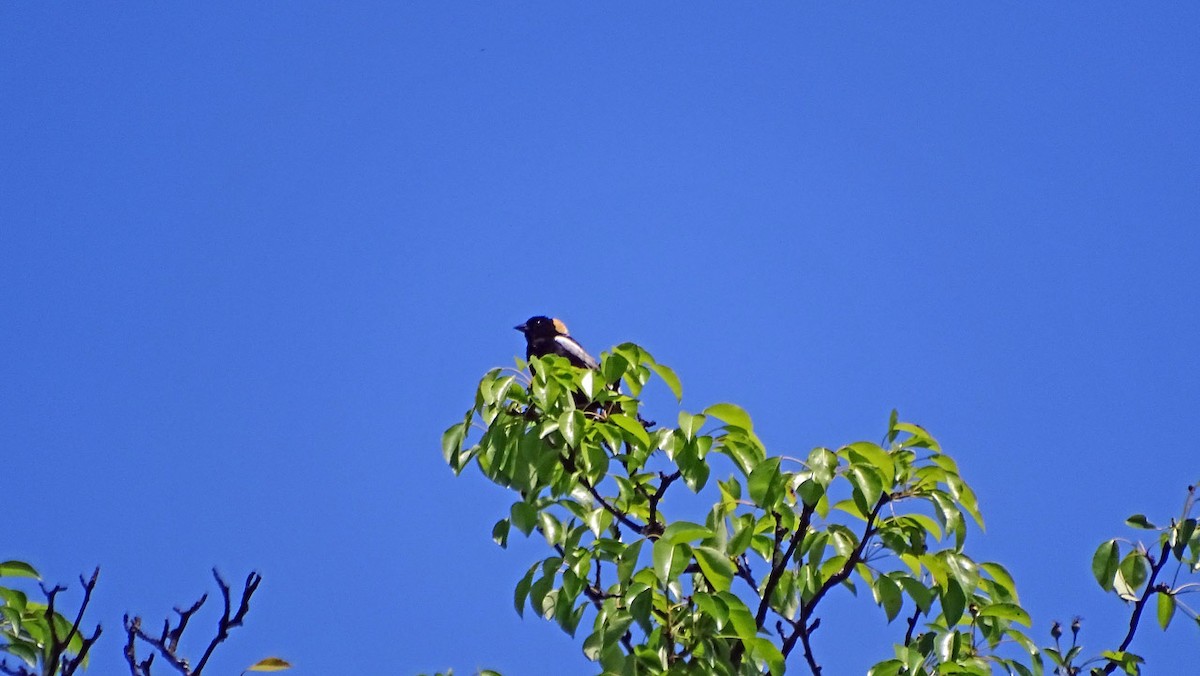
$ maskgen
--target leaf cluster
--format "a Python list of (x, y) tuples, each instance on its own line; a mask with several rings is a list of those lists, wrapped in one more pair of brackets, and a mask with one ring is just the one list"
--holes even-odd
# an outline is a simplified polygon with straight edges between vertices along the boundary
[[(944, 665), (954, 665), (958, 673), (990, 673), (994, 664), (1018, 673), (1038, 673), (996, 651), (1003, 644), (1016, 644), (1029, 663), (1038, 650), (1020, 628), (1030, 626), (1011, 577), (1000, 563), (974, 561), (964, 550), (970, 520), (983, 525), (976, 496), (934, 438), (923, 429), (892, 416), (882, 443), (858, 441), (836, 449), (817, 447), (801, 458), (770, 454), (756, 434), (749, 414), (732, 403), (716, 403), (696, 413), (680, 410), (674, 427), (646, 424), (639, 394), (657, 374), (681, 402), (679, 378), (642, 348), (626, 343), (603, 355), (599, 370), (577, 369), (557, 357), (534, 358), (528, 380), (520, 360), (516, 370), (494, 369), (481, 379), (472, 409), (443, 435), (444, 458), (457, 473), (473, 462), (490, 480), (520, 495), (493, 529), (493, 538), (504, 547), (512, 531), (543, 536), (553, 554), (531, 565), (517, 585), (513, 600), (519, 613), (528, 608), (574, 634), (589, 612), (592, 624), (582, 649), (608, 673), (783, 673), (787, 659), (798, 646), (812, 672), (821, 671), (811, 640), (821, 621), (816, 611), (834, 590), (869, 591), (888, 623), (905, 616), (893, 656), (872, 668), (875, 674), (945, 673)], [(678, 486), (711, 496), (711, 508), (690, 521), (666, 516)], [(730, 469), (726, 479), (709, 482), (715, 466)]]

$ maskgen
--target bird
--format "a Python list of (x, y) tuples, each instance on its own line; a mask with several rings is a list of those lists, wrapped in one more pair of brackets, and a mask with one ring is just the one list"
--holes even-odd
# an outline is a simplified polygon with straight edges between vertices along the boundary
[(567, 327), (561, 320), (540, 315), (531, 317), (524, 323), (513, 327), (526, 337), (526, 359), (554, 354), (566, 358), (573, 366), (589, 369), (598, 369), (599, 363), (575, 339), (570, 336)]

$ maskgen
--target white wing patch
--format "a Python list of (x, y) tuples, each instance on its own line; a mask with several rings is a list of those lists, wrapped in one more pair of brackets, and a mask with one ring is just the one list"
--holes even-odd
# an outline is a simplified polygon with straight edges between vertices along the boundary
[(599, 366), (598, 362), (581, 347), (575, 340), (568, 336), (560, 335), (554, 338), (555, 342), (566, 352), (580, 361), (588, 368), (595, 369)]

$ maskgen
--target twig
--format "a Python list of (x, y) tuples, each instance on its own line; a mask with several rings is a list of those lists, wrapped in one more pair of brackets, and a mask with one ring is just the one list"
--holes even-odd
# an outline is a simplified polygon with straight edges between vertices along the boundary
[(922, 612), (919, 606), (917, 606), (912, 616), (907, 619), (907, 628), (904, 639), (903, 645), (907, 646), (911, 643), (916, 625)]
[[(1151, 574), (1147, 582), (1145, 590), (1136, 603), (1130, 619), (1128, 632), (1117, 650), (1119, 652), (1124, 652), (1131, 644), (1139, 624), (1141, 615), (1149, 598), (1158, 592), (1155, 583), (1156, 579), (1168, 560), (1168, 556), (1171, 550), (1169, 541), (1165, 541), (1162, 546), (1157, 562), (1152, 562)], [(1118, 663), (1110, 661), (1104, 669), (1104, 674), (1111, 674), (1117, 669)]]
[(804, 653), (805, 660), (814, 676), (819, 676), (823, 669), (816, 663), (810, 643), (810, 637), (812, 632), (819, 628), (820, 624), (820, 618), (816, 618), (811, 624), (805, 627), (802, 621), (797, 624), (797, 630), (799, 633)]
[(224, 604), (222, 616), (218, 620), (217, 632), (193, 670), (187, 659), (176, 653), (182, 635), (192, 617), (208, 599), (205, 593), (198, 601), (186, 610), (174, 608), (179, 617), (178, 624), (172, 630), (169, 620), (165, 620), (161, 635), (157, 638), (149, 635), (142, 629), (142, 621), (140, 617), (131, 618), (125, 614), (124, 625), (128, 638), (125, 648), (125, 656), (132, 676), (150, 676), (150, 666), (153, 660), (154, 652), (139, 664), (136, 657), (135, 639), (140, 639), (150, 645), (174, 668), (185, 676), (201, 676), (203, 670), (218, 645), (227, 639), (231, 629), (242, 625), (249, 608), (249, 601), (263, 579), (258, 573), (252, 572), (247, 576), (237, 611), (233, 610), (230, 587), (214, 567), (212, 573), (221, 591)]
[(806, 660), (813, 675), (819, 676), (821, 668), (813, 658), (808, 636), (820, 625), (820, 618), (814, 619), (811, 624), (806, 624), (814, 609), (828, 591), (848, 578), (856, 565), (861, 562), (863, 553), (870, 539), (876, 532), (875, 523), (882, 508), (891, 500), (891, 496), (885, 492), (879, 499), (867, 517), (866, 525), (859, 543), (838, 572), (826, 579), (809, 601), (802, 603), (800, 609), (800, 619), (793, 634), (784, 642), (781, 651), (786, 658), (793, 649), (797, 640), (801, 641), (805, 651)]
[[(72, 676), (82, 664), (92, 646), (98, 639), (103, 629), (98, 623), (91, 637), (84, 636), (78, 631), (85, 611), (90, 602), (91, 595), (97, 583), (100, 568), (96, 567), (90, 579), (86, 580), (80, 575), (80, 583), (84, 591), (84, 595), (70, 631), (61, 645), (62, 650), (58, 651), (53, 660), (47, 660), (48, 663), (58, 663), (61, 659), (62, 676)], [(80, 635), (82, 641), (80, 649), (73, 658), (63, 658), (62, 654), (76, 635)]]
[(642, 532), (646, 528), (634, 521), (623, 511), (610, 504), (586, 478), (580, 475), (579, 480), (586, 487), (589, 492), (598, 503), (622, 523), (628, 527), (638, 532)]
[(660, 483), (654, 494), (648, 498), (649, 522), (646, 529), (643, 533), (650, 539), (656, 539), (663, 531), (663, 527), (658, 518), (658, 504), (671, 484), (682, 476), (681, 471), (677, 471), (669, 475), (659, 472)]
[(224, 603), (224, 613), (218, 624), (218, 633), (212, 640), (192, 675), (198, 676), (211, 656), (217, 645), (227, 639), (229, 630), (242, 625), (245, 617), (249, 610), (249, 600), (262, 580), (262, 576), (253, 571), (247, 576), (238, 610), (231, 618), (230, 613), (231, 609), (230, 588), (219, 575), (215, 567), (212, 572), (214, 577), (221, 589)]
[(758, 584), (754, 578), (752, 570), (750, 568), (748, 560), (745, 554), (741, 554), (736, 561), (736, 575), (747, 582), (753, 590), (758, 591)]
[[(761, 600), (756, 615), (756, 623), (759, 628), (763, 626), (770, 603), (770, 599), (795, 551), (807, 532), (815, 507), (804, 504), (800, 516), (800, 521), (788, 544), (787, 548), (777, 560), (773, 561), (772, 568), (763, 589)], [(776, 552), (780, 543), (780, 535), (782, 534), (777, 525)]]

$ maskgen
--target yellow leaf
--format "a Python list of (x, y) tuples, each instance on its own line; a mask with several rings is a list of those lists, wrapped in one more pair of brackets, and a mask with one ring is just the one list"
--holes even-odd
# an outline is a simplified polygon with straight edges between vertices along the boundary
[(263, 659), (247, 668), (246, 671), (267, 672), (272, 672), (290, 669), (293, 666), (288, 662), (280, 658), (274, 657), (269, 657)]

